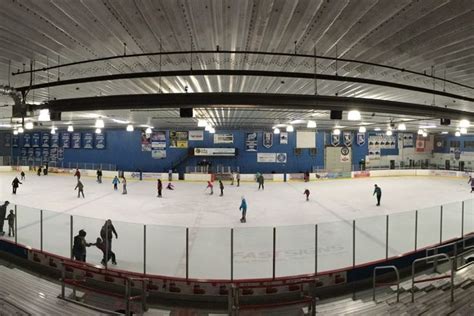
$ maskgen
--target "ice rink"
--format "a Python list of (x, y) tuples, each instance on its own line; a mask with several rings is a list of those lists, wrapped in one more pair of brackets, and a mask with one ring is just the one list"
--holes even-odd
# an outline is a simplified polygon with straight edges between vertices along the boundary
[[(273, 227), (276, 227), (276, 276), (282, 276), (315, 272), (315, 224), (318, 224), (318, 272), (352, 266), (353, 222), (355, 218), (356, 264), (382, 259), (388, 254), (394, 256), (414, 250), (414, 239), (419, 249), (439, 242), (441, 225), (443, 230), (442, 239), (446, 240), (474, 230), (473, 204), (467, 179), (435, 177), (395, 177), (325, 180), (308, 183), (301, 182), (265, 183), (265, 190), (258, 190), (256, 183), (243, 182), (239, 188), (225, 181), (224, 197), (220, 197), (217, 182), (212, 196), (207, 193), (205, 183), (175, 182), (176, 191), (163, 190), (163, 198), (157, 198), (156, 181), (128, 181), (128, 195), (121, 195), (121, 184), (118, 191), (114, 191), (110, 179), (105, 178), (100, 185), (92, 178), (83, 178), (85, 199), (78, 199), (75, 189), (76, 179), (71, 175), (38, 176), (28, 173), (16, 196), (11, 194), (11, 182), (17, 173), (1, 173), (0, 177), (1, 191), (0, 200), (9, 200), (12, 204), (18, 204), (18, 242), (40, 249), (40, 214), (39, 209), (43, 209), (43, 250), (70, 257), (70, 227), (72, 214), (74, 235), (80, 228), (88, 232), (87, 241), (94, 242), (105, 219), (112, 219), (120, 237), (112, 242), (119, 261), (118, 268), (140, 272), (144, 270), (144, 252), (146, 251), (146, 272), (171, 276), (185, 276), (186, 227), (189, 227), (189, 276), (199, 278), (230, 278), (230, 229), (234, 227), (234, 278), (271, 277), (272, 270)], [(241, 196), (245, 196), (248, 204), (247, 223), (241, 225), (239, 208)], [(377, 208), (373, 190), (375, 182), (382, 188), (382, 205)], [(88, 248), (88, 262), (99, 263), (101, 256), (97, 249)], [(465, 199), (465, 221), (461, 222), (461, 203)], [(390, 215), (388, 241), (386, 245), (386, 215)], [(415, 238), (415, 210), (418, 210), (418, 236)], [(306, 202), (303, 192), (306, 187), (311, 191), (310, 201)], [(443, 205), (443, 223), (440, 224), (440, 205)]]

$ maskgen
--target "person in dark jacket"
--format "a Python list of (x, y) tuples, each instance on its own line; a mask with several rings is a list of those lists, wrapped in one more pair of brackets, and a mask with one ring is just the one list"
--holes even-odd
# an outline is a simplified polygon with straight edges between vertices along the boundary
[(258, 190), (262, 189), (263, 191), (264, 189), (264, 178), (263, 174), (260, 174), (257, 179), (257, 180), (259, 184)]
[(118, 235), (110, 219), (108, 219), (104, 224), (101, 229), (100, 234), (101, 238), (102, 238), (108, 247), (108, 251), (111, 252), (112, 250), (112, 238), (114, 234), (116, 239), (118, 238)]
[(219, 185), (221, 194), (220, 192), (220, 196), (223, 196), (224, 186), (222, 180), (219, 180)]
[(101, 264), (105, 266), (110, 260), (111, 258), (112, 260), (112, 264), (115, 265), (117, 264), (116, 260), (116, 256), (114, 252), (110, 250), (108, 251), (107, 252), (106, 244), (101, 238), (97, 238), (96, 243), (92, 244), (102, 251), (103, 255), (103, 260), (102, 258)]
[(76, 197), (80, 198), (80, 194), (82, 194), (82, 197), (85, 198), (83, 189), (84, 187), (84, 186), (80, 180), (79, 179), (75, 188), (76, 189), (74, 190), (79, 189), (78, 192), (78, 196)]
[(20, 186), (18, 185), (23, 183), (19, 181), (17, 177), (16, 176), (12, 182), (13, 194), (16, 194), (17, 188)]
[(78, 234), (74, 237), (73, 248), (73, 258), (78, 261), (85, 262), (86, 262), (86, 247), (90, 247), (92, 245), (89, 243), (87, 243), (85, 239), (86, 233), (84, 230), (80, 230)]
[(374, 187), (375, 187), (373, 195), (376, 195), (377, 200), (377, 204), (375, 205), (380, 206), (380, 202), (382, 193), (381, 188), (375, 184)]
[(14, 225), (15, 219), (15, 215), (13, 210), (10, 210), (10, 211), (9, 215), (5, 218), (8, 222), (9, 230), (8, 236), (10, 237), (14, 237), (15, 235)]
[(74, 174), (74, 177), (77, 177), (78, 180), (80, 180), (81, 174), (78, 168), (77, 168)]
[(8, 205), (10, 204), (9, 201), (5, 201), (3, 205), (1, 206), (0, 207), (0, 236), (3, 236), (5, 233), (3, 229), (5, 219)]
[(40, 165), (37, 170), (37, 175), (40, 176), (41, 176), (41, 173), (42, 169)]
[(304, 193), (302, 194), (306, 195), (306, 201), (309, 201), (309, 197), (310, 193), (309, 189), (305, 189)]
[(25, 175), (24, 171), (21, 171), (21, 175), (20, 173), (21, 177), (21, 180), (25, 180)]
[(102, 170), (100, 169), (98, 169), (96, 173), (97, 177), (97, 181), (98, 183), (102, 183)]
[(157, 189), (158, 193), (157, 197), (160, 197), (161, 199), (162, 195), (162, 189), (163, 187), (162, 182), (159, 178), (157, 181)]

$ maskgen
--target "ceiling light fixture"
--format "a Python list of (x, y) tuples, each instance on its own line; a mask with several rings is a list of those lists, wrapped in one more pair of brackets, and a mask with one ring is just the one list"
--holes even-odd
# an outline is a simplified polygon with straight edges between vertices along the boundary
[(18, 135), (18, 130), (14, 129), (16, 130), (13, 130), (13, 135)]
[(400, 125), (399, 123), (397, 129), (401, 131), (405, 131), (406, 129), (406, 125), (404, 123), (400, 123)]
[(460, 137), (461, 135), (460, 131), (456, 131), (455, 134), (456, 137)]
[(460, 133), (463, 134), (467, 134), (468, 130), (467, 132), (467, 128), (463, 127), (461, 128), (460, 129)]
[(307, 123), (307, 128), (316, 128), (317, 126), (316, 122), (312, 120), (309, 120)]
[(352, 110), (348, 112), (348, 120), (353, 121), (361, 120), (361, 113), (359, 111), (355, 110)]
[(366, 127), (362, 126), (360, 127), (359, 128), (359, 133), (365, 133), (366, 131)]
[(428, 133), (427, 132), (423, 132), (422, 136), (425, 137), (429, 136), (428, 135)]
[(56, 134), (56, 128), (53, 126), (51, 129), (50, 133), (52, 134)]
[(74, 127), (71, 125), (69, 125), (67, 129), (68, 132), (73, 132), (74, 131)]
[(288, 132), (294, 132), (294, 127), (291, 125), (287, 125), (286, 130)]
[(341, 132), (339, 128), (338, 130), (337, 128), (333, 130), (333, 134), (336, 135), (340, 135)]
[(386, 133), (387, 136), (392, 136), (393, 134), (391, 130), (387, 130)]
[(101, 129), (100, 128), (96, 128), (95, 133), (97, 134), (101, 134)]
[(381, 131), (381, 128), (380, 127), (376, 127), (375, 129), (374, 127), (374, 131)]
[(24, 124), (25, 129), (31, 130), (32, 128), (33, 130), (34, 124), (32, 122), (28, 122)]
[(422, 135), (424, 131), (421, 129), (420, 128), (417, 132), (418, 135)]
[(274, 132), (273, 130), (274, 134), (280, 134), (280, 129), (276, 127), (275, 129), (274, 127)]
[(208, 125), (205, 126), (205, 131), (209, 131), (208, 132), (212, 129), (212, 126), (208, 124)]
[(38, 121), (46, 122), (44, 121), (50, 121), (50, 114), (49, 109), (41, 109), (39, 112)]
[(207, 126), (207, 122), (205, 120), (199, 119), (198, 122), (198, 127), (205, 127)]
[(131, 132), (135, 131), (134, 130), (134, 129), (133, 125), (129, 124), (128, 126), (127, 124), (126, 131)]
[(215, 128), (213, 127), (211, 127), (209, 131), (209, 133), (214, 134), (215, 132)]
[(145, 131), (146, 134), (151, 134), (152, 133), (152, 129), (149, 127), (147, 127), (147, 129)]
[(97, 119), (95, 123), (95, 127), (99, 129), (102, 128), (104, 128), (105, 124), (104, 126), (104, 121), (101, 119)]
[(24, 131), (23, 127), (19, 127), (18, 129), (18, 133), (23, 133)]
[(460, 127), (464, 127), (465, 128), (470, 127), (470, 121), (465, 119), (464, 119), (460, 121), (459, 124)]

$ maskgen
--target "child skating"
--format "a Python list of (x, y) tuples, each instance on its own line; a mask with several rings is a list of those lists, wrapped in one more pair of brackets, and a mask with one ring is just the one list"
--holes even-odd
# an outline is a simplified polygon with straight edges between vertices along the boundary
[(115, 176), (112, 182), (113, 186), (114, 186), (114, 190), (117, 191), (118, 189), (118, 185), (120, 182), (120, 181), (117, 176)]
[(157, 189), (158, 193), (157, 197), (160, 197), (161, 199), (162, 195), (162, 187), (163, 189), (162, 181), (159, 179), (157, 179)]
[(213, 183), (211, 181), (207, 181), (207, 185), (206, 190), (209, 189), (210, 189), (210, 195), (213, 195)]
[(114, 265), (117, 265), (115, 253), (110, 249), (107, 252), (107, 247), (105, 242), (102, 239), (98, 237), (96, 240), (96, 243), (90, 245), (93, 245), (97, 247), (98, 249), (102, 251), (103, 257), (101, 264), (105, 266), (110, 260), (111, 258), (113, 266)]
[(470, 176), (468, 181), (468, 185), (470, 182), (471, 186), (471, 190), (470, 192), (471, 194), (474, 190), (474, 178), (471, 176)]
[(309, 201), (309, 197), (310, 193), (309, 189), (305, 189), (304, 193), (302, 194), (306, 195), (306, 201)]
[(242, 196), (241, 200), (241, 204), (239, 208), (242, 212), (242, 216), (240, 220), (241, 223), (246, 223), (246, 219), (247, 203), (245, 197)]
[(222, 181), (220, 180), (219, 179), (220, 194), (221, 198), (223, 196), (224, 186)]
[(20, 176), (21, 174), (21, 179), (22, 181), (25, 180), (25, 172), (23, 171), (22, 170)]
[(173, 190), (176, 188), (174, 186), (170, 181), (167, 186), (167, 189), (169, 190)]
[(122, 180), (123, 190), (122, 194), (125, 195), (127, 194), (127, 182), (125, 177), (122, 177)]
[(10, 211), (9, 215), (5, 218), (8, 222), (9, 231), (8, 235), (9, 237), (13, 237), (15, 236), (14, 223), (15, 219), (15, 215), (13, 210), (10, 210)]

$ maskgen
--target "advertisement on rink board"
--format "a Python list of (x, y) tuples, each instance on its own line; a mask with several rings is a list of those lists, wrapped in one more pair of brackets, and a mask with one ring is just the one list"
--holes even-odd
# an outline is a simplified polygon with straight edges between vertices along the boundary
[(194, 148), (194, 155), (197, 156), (235, 156), (236, 154), (236, 148)]
[(257, 153), (257, 162), (260, 163), (286, 163), (287, 161), (287, 154), (285, 153)]

